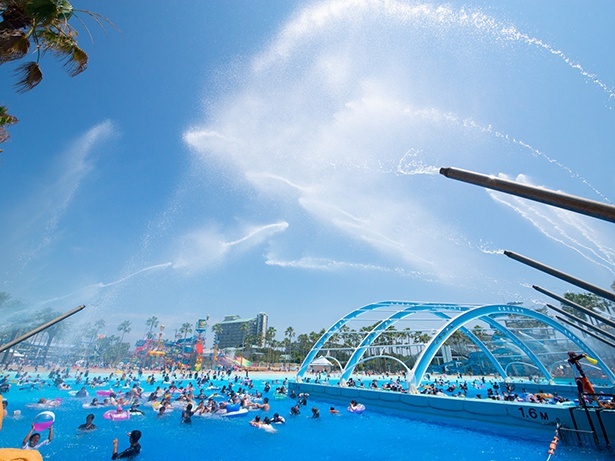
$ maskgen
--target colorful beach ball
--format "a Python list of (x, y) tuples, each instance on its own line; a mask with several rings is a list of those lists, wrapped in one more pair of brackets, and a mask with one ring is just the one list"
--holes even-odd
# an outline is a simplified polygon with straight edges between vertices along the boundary
[(43, 431), (51, 427), (55, 420), (55, 414), (50, 411), (45, 411), (40, 413), (35, 417), (34, 422), (34, 429), (37, 431)]

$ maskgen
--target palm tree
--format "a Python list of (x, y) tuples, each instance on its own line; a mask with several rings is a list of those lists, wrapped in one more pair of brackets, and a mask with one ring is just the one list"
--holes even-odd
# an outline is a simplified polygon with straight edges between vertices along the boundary
[(183, 339), (185, 340), (188, 334), (192, 332), (192, 324), (188, 322), (184, 322), (186, 323), (183, 323), (179, 331), (182, 335), (183, 333)]
[[(42, 359), (43, 364), (45, 362), (51, 345), (55, 339), (65, 333), (67, 329), (67, 326), (64, 322), (60, 322), (46, 329), (42, 334), (46, 334), (47, 336)], [(46, 308), (36, 313), (34, 317), (36, 323), (43, 324), (57, 317), (60, 313), (49, 308)]]
[[(40, 58), (48, 51), (62, 60), (70, 75), (75, 76), (86, 70), (89, 56), (77, 45), (77, 30), (68, 23), (69, 19), (75, 17), (82, 22), (74, 13), (80, 11), (90, 16), (102, 27), (103, 21), (115, 27), (109, 20), (96, 13), (80, 10), (74, 10), (69, 0), (0, 0), (0, 64), (22, 59), (32, 53), (31, 46), (35, 48), (36, 60), (24, 63), (17, 68), (19, 79), (16, 85), (18, 92), (30, 91), (42, 81), (43, 75), (39, 65)], [(4, 127), (16, 123), (17, 119), (9, 114), (6, 107), (0, 105), (0, 143), (9, 137)]]
[(8, 108), (4, 106), (0, 106), (0, 143), (6, 141), (10, 136), (8, 132), (5, 127), (12, 125), (18, 122), (18, 118), (8, 113)]
[(294, 327), (289, 326), (285, 331), (284, 336), (285, 334), (285, 338), (284, 342), (286, 349), (286, 353), (290, 358), (291, 356), (292, 344), (292, 341), (295, 336), (295, 332), (293, 328)]
[(129, 321), (122, 321), (124, 322), (120, 323), (117, 329), (118, 331), (122, 332), (121, 338), (120, 339), (120, 343), (122, 342), (125, 334), (130, 332), (131, 330), (131, 322)]
[(222, 331), (222, 325), (220, 324), (216, 324), (212, 326), (211, 330), (214, 335), (214, 344), (217, 344), (219, 341), (219, 337)]
[(250, 326), (248, 323), (242, 323), (240, 326), (240, 330), (241, 330), (243, 334), (242, 341), (242, 345), (245, 351), (246, 348), (246, 345), (248, 333)]
[(267, 349), (268, 355), (268, 361), (269, 363), (273, 360), (272, 359), (273, 348), (275, 340), (275, 336), (277, 332), (275, 328), (273, 327), (268, 327), (266, 331), (264, 341), (265, 339), (265, 345)]
[(156, 316), (152, 316), (146, 320), (146, 328), (150, 328), (146, 335), (148, 339), (150, 339), (154, 336), (152, 332), (154, 328), (158, 327), (159, 323), (159, 321), (157, 317)]

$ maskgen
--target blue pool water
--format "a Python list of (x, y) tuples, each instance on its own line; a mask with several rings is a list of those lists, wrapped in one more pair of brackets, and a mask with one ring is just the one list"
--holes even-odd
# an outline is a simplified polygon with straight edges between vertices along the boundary
[[(25, 404), (37, 401), (41, 397), (62, 399), (61, 405), (53, 410), (56, 415), (53, 443), (40, 450), (46, 460), (106, 460), (111, 458), (113, 438), (119, 438), (120, 451), (128, 446), (127, 432), (135, 428), (142, 431), (142, 453), (137, 459), (142, 461), (177, 460), (227, 460), (231, 459), (264, 460), (291, 459), (295, 461), (339, 459), (370, 460), (523, 461), (546, 460), (551, 437), (522, 438), (501, 428), (480, 428), (465, 430), (452, 425), (425, 422), (378, 412), (368, 409), (361, 415), (352, 414), (338, 406), (340, 415), (329, 414), (331, 403), (310, 398), (306, 406), (301, 407), (301, 416), (288, 416), (294, 400), (270, 398), (271, 408), (267, 415), (277, 412), (286, 417), (286, 424), (276, 426), (277, 433), (268, 433), (250, 426), (249, 421), (256, 415), (266, 416), (262, 411), (250, 411), (247, 416), (231, 418), (209, 417), (193, 417), (193, 425), (181, 425), (179, 409), (159, 419), (151, 408), (141, 405), (146, 416), (132, 417), (129, 421), (115, 422), (104, 419), (102, 414), (110, 408), (82, 409), (82, 404), (91, 400), (72, 397), (66, 392), (49, 387), (39, 390), (18, 390), (14, 387), (3, 396), (9, 401), (9, 413), (20, 409), (21, 418), (6, 417), (0, 436), (0, 447), (19, 447), (34, 418), (41, 410), (25, 408)], [(556, 461), (605, 461), (613, 458), (613, 453), (560, 445), (551, 460)], [(95, 414), (96, 432), (80, 433), (76, 429), (90, 411)], [(312, 406), (319, 407), (320, 419), (310, 419)], [(255, 389), (262, 390), (264, 382), (255, 380)], [(152, 386), (141, 383), (145, 391), (153, 390)], [(219, 380), (216, 385), (228, 382)]]

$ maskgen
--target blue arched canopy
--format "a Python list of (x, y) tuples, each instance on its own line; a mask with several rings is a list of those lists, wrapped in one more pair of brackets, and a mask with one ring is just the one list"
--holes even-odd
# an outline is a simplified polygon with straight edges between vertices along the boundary
[[(342, 386), (353, 373), (357, 365), (366, 361), (365, 355), (372, 349), (384, 348), (377, 340), (391, 333), (399, 322), (404, 321), (412, 324), (413, 320), (424, 321), (425, 313), (439, 321), (439, 326), (427, 342), (421, 345), (421, 350), (407, 376), (407, 381), (410, 388), (415, 388), (421, 382), (433, 359), (448, 339), (458, 331), (464, 334), (486, 358), (503, 378), (507, 378), (507, 368), (496, 356), (487, 344), (468, 327), (479, 323), (484, 324), (492, 331), (496, 332), (521, 354), (550, 382), (553, 378), (549, 364), (544, 364), (540, 356), (531, 346), (531, 337), (527, 338), (508, 326), (512, 319), (534, 320), (549, 330), (556, 349), (547, 355), (552, 356), (559, 354), (559, 360), (571, 347), (570, 343), (598, 360), (598, 366), (611, 383), (615, 385), (615, 376), (598, 355), (588, 344), (563, 325), (548, 316), (524, 307), (506, 304), (480, 305), (394, 301), (383, 301), (360, 307), (340, 319), (321, 336), (306, 357), (297, 374), (297, 381), (301, 381), (307, 372), (312, 361), (319, 355), (329, 355), (333, 347), (328, 343), (338, 335), (345, 333), (350, 324), (364, 317), (369, 317), (369, 326), (358, 330), (352, 330), (352, 334), (361, 338), (357, 345), (351, 348), (346, 347), (349, 358), (342, 370), (341, 380)], [(388, 343), (385, 347), (396, 347)]]

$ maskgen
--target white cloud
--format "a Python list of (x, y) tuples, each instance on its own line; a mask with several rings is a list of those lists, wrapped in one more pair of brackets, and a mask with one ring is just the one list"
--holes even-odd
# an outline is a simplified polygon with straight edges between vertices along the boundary
[(17, 270), (23, 270), (39, 253), (52, 244), (57, 236), (58, 225), (69, 209), (77, 193), (84, 182), (95, 168), (96, 162), (95, 151), (114, 134), (115, 129), (111, 121), (105, 121), (95, 126), (71, 143), (67, 149), (59, 155), (52, 172), (48, 173), (49, 179), (43, 179), (32, 190), (25, 203), (20, 206), (19, 215), (12, 221), (16, 237), (15, 247), (27, 247), (22, 252), (20, 259), (22, 266)]

